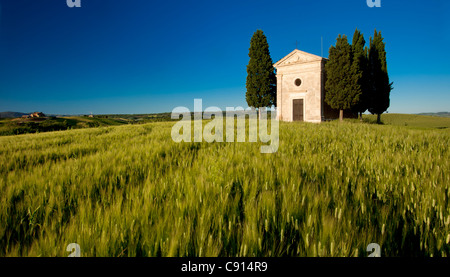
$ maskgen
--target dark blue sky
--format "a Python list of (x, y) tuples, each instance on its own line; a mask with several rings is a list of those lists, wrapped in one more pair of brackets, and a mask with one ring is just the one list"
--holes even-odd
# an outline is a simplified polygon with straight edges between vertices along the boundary
[(321, 55), (321, 37), (323, 37), (324, 57), (328, 57), (328, 50), (339, 34), (346, 34), (350, 41), (356, 27), (360, 29), (368, 42), (375, 28), (381, 31), (386, 43), (390, 78), (394, 83), (389, 112), (408, 113), (450, 111), (450, 59), (449, 48), (450, 38), (449, 1), (425, 0), (381, 0), (382, 8), (369, 8), (364, 0), (308, 0), (280, 1), (248, 0), (229, 1), (211, 0), (206, 1), (92, 0), (81, 0), (82, 8), (68, 8), (65, 0), (0, 0), (0, 111), (42, 112), (62, 114), (142, 113), (169, 112), (178, 105), (192, 109), (194, 98), (203, 98), (203, 108), (210, 106), (227, 107), (246, 106), (245, 87), (249, 43), (252, 35), (257, 29), (262, 29), (267, 36), (273, 61), (277, 61), (295, 49), (297, 40), (299, 50)]

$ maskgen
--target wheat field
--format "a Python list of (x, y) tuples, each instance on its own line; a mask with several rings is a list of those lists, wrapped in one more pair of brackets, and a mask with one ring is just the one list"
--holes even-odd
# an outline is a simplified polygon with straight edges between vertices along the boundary
[(0, 256), (67, 256), (66, 246), (71, 243), (79, 243), (82, 256), (118, 257), (131, 256), (248, 257), (367, 256), (366, 246), (371, 243), (380, 244), (382, 256), (450, 256), (450, 173), (449, 130), (419, 130), (398, 126), (384, 126), (355, 122), (311, 124), (305, 123), (280, 123), (280, 144), (277, 154), (260, 154), (261, 143), (174, 143), (170, 135), (173, 122), (141, 124), (0, 137)]

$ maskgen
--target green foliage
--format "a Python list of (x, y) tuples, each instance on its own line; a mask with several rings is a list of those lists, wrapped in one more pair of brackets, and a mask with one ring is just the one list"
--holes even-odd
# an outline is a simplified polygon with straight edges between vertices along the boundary
[(305, 256), (367, 256), (366, 246), (374, 242), (381, 244), (382, 256), (448, 256), (450, 252), (450, 158), (448, 130), (416, 130), (397, 126), (331, 122), (318, 125), (305, 123), (280, 123), (280, 146), (277, 154), (260, 154), (261, 143), (173, 143), (170, 137), (172, 122), (155, 123), (74, 130), (0, 138), (0, 256), (67, 256), (66, 247), (69, 243), (79, 243), (82, 256)]
[(251, 38), (249, 53), (250, 60), (247, 66), (247, 74), (248, 72), (246, 83), (246, 100), (248, 105), (255, 108), (268, 107), (276, 104), (276, 80), (275, 71), (269, 50), (267, 39), (262, 30), (257, 30)]
[(5, 135), (14, 135), (31, 133), (56, 131), (67, 130), (69, 127), (69, 123), (65, 120), (47, 120), (39, 122), (39, 121), (35, 122), (31, 121), (31, 122), (20, 122), (9, 121), (3, 125), (0, 129), (0, 136)]
[(379, 122), (380, 115), (388, 109), (390, 105), (390, 93), (393, 88), (393, 83), (390, 83), (388, 74), (386, 57), (385, 44), (381, 35), (381, 32), (374, 31), (374, 38), (370, 37), (369, 62), (369, 70), (370, 74), (369, 81), (369, 92), (370, 104), (368, 110), (373, 114), (377, 114)]
[(368, 60), (368, 50), (365, 46), (365, 40), (363, 35), (357, 28), (353, 36), (352, 44), (352, 48), (353, 62), (355, 67), (359, 69), (358, 71), (362, 73), (358, 77), (358, 83), (361, 89), (361, 94), (358, 102), (353, 108), (353, 110), (359, 113), (364, 113), (368, 109), (369, 105), (369, 83)]
[(349, 44), (345, 35), (337, 37), (336, 46), (331, 46), (329, 52), (329, 60), (326, 64), (325, 67), (327, 78), (325, 86), (326, 91), (325, 100), (333, 109), (346, 110), (352, 109), (356, 105), (359, 103), (361, 92), (361, 85), (358, 83), (362, 75), (359, 67), (357, 63), (353, 63), (352, 47)]

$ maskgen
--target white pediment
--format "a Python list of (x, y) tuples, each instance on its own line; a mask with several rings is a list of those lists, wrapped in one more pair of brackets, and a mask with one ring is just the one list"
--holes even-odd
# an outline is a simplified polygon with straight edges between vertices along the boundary
[(323, 58), (319, 56), (305, 52), (296, 49), (285, 57), (281, 59), (281, 60), (274, 64), (274, 67), (284, 66), (294, 64), (309, 63), (307, 62), (321, 61)]

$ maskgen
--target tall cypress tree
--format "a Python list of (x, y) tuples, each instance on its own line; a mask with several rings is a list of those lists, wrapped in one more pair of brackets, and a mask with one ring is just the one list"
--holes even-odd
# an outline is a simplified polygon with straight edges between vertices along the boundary
[(268, 107), (272, 105), (276, 105), (276, 80), (275, 71), (269, 50), (267, 39), (262, 30), (257, 30), (253, 35), (250, 42), (249, 55), (250, 59), (247, 68), (247, 74), (248, 72), (246, 83), (246, 98), (247, 104), (251, 107), (257, 108)]
[(368, 80), (369, 76), (368, 71), (368, 49), (369, 48), (365, 47), (366, 42), (362, 33), (357, 29), (356, 29), (353, 36), (352, 45), (352, 50), (353, 60), (354, 66), (358, 68), (361, 73), (358, 83), (361, 89), (361, 94), (358, 103), (354, 106), (353, 110), (359, 113), (360, 119), (362, 121), (362, 114), (368, 109), (369, 105), (369, 89)]
[(361, 88), (358, 82), (362, 75), (360, 69), (353, 61), (352, 48), (345, 35), (337, 37), (336, 46), (331, 46), (329, 52), (329, 59), (325, 66), (327, 78), (325, 86), (326, 91), (325, 100), (333, 109), (340, 109), (340, 121), (343, 121), (343, 111), (351, 109), (358, 104), (361, 93)]
[(385, 45), (381, 32), (374, 31), (374, 38), (370, 37), (369, 62), (368, 64), (369, 68), (370, 78), (369, 82), (370, 102), (368, 110), (373, 114), (377, 114), (377, 123), (381, 123), (381, 114), (385, 112), (390, 106), (390, 93), (393, 88), (393, 83), (390, 83), (387, 68)]

